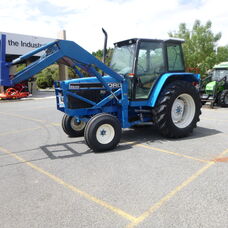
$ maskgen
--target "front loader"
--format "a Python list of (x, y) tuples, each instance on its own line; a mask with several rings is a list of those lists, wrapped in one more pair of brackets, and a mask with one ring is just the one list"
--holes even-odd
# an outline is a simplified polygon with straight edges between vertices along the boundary
[[(174, 39), (163, 40), (157, 39), (143, 39), (136, 38), (114, 43), (115, 46), (110, 66), (109, 67), (100, 61), (77, 44), (71, 41), (59, 40), (54, 41), (16, 59), (9, 63), (5, 62), (4, 55), (1, 60), (0, 81), (0, 85), (10, 86), (32, 77), (46, 67), (56, 62), (65, 64), (73, 69), (78, 78), (64, 81), (56, 81), (55, 86), (57, 109), (63, 112), (62, 127), (64, 131), (68, 136), (73, 137), (84, 136), (86, 144), (94, 151), (103, 151), (110, 150), (116, 147), (120, 141), (122, 129), (145, 123), (152, 123), (156, 125), (158, 130), (163, 136), (173, 138), (179, 138), (189, 135), (196, 126), (201, 112), (201, 104), (199, 94), (194, 85), (198, 84), (200, 76), (196, 74), (185, 72), (184, 62), (181, 44), (184, 40)], [(14, 75), (13, 79), (9, 79), (9, 69), (12, 65), (18, 64), (39, 52), (45, 52), (40, 58), (21, 71)], [(4, 52), (4, 46), (5, 38), (3, 34), (1, 41), (1, 48)], [(84, 77), (81, 71), (85, 71), (91, 77)], [(104, 73), (104, 77), (96, 70), (99, 69)]]

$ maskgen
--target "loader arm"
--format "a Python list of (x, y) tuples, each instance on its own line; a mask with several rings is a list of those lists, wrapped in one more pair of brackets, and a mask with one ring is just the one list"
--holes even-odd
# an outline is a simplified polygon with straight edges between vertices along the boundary
[[(23, 55), (9, 63), (5, 61), (5, 47), (6, 39), (5, 35), (2, 35), (1, 40), (0, 48), (1, 53), (0, 66), (0, 85), (7, 86), (12, 86), (22, 81), (27, 80), (42, 70), (56, 62), (62, 63), (76, 69), (75, 71), (79, 74), (76, 68), (76, 66), (93, 75), (97, 77), (107, 90), (110, 91), (108, 84), (103, 80), (101, 75), (96, 71), (95, 66), (110, 76), (114, 78), (119, 82), (123, 82), (124, 77), (118, 74), (111, 69), (91, 54), (85, 50), (73, 41), (59, 40), (53, 41), (24, 55)], [(29, 65), (25, 68), (14, 75), (12, 79), (10, 78), (9, 73), (9, 68), (13, 65), (18, 64), (41, 52), (45, 53), (37, 60)], [(80, 77), (83, 75), (79, 75)]]

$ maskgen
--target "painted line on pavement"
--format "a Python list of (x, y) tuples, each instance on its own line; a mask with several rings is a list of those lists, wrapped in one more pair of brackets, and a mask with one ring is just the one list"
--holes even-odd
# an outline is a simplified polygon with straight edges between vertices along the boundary
[(50, 125), (57, 126), (61, 126), (61, 124), (59, 123), (53, 122), (49, 124), (52, 124)]
[(2, 133), (0, 133), (0, 136), (4, 136), (14, 134), (18, 134), (29, 131), (33, 131), (38, 129), (42, 129), (44, 127), (35, 127), (33, 128), (28, 128), (19, 130), (15, 130)]
[(4, 115), (16, 117), (27, 120), (30, 120), (41, 123), (47, 123), (47, 121), (37, 119), (30, 117), (28, 117), (21, 115), (13, 113), (10, 113), (0, 112), (0, 114), (3, 114)]
[(17, 112), (31, 111), (30, 110), (32, 111), (35, 110), (37, 110), (50, 109), (54, 107), (50, 106), (46, 107), (44, 106), (39, 106), (39, 107), (25, 108), (21, 110), (18, 110), (17, 108)]
[(45, 120), (36, 119), (31, 117), (27, 117), (22, 115), (9, 113), (1, 112), (0, 113), (1, 114), (9, 116), (8, 115), (15, 117), (22, 118), (20, 119), (30, 120), (35, 122), (44, 123), (48, 125), (58, 126), (62, 126), (61, 125), (60, 123), (52, 122), (51, 123)]
[(10, 151), (2, 147), (0, 147), (0, 151), (6, 154), (7, 154), (21, 162), (42, 174), (43, 174), (57, 183), (74, 192), (87, 199), (103, 207), (108, 209), (116, 214), (117, 214), (126, 219), (132, 222), (136, 221), (136, 218), (133, 216), (120, 209), (113, 206), (104, 201), (97, 198), (85, 192), (66, 182), (60, 178), (43, 169), (36, 165), (32, 163), (27, 161), (21, 157)]
[[(210, 161), (209, 163), (204, 166), (187, 179), (162, 198), (141, 215), (134, 221), (126, 226), (126, 228), (131, 228), (135, 227), (140, 223), (150, 216), (155, 212), (168, 201), (172, 198), (179, 192), (184, 188), (188, 186), (191, 183), (197, 178), (210, 168), (213, 165), (217, 163), (214, 161)], [(228, 154), (228, 149), (227, 149), (221, 153), (218, 157), (219, 158), (223, 157), (227, 152)]]
[(173, 155), (186, 158), (189, 159), (194, 160), (205, 163), (209, 163), (212, 161), (205, 160), (190, 156), (174, 152), (158, 148), (142, 144), (133, 142), (129, 142), (126, 144), (134, 144), (134, 146), (136, 146), (149, 149), (152, 150), (164, 153)]

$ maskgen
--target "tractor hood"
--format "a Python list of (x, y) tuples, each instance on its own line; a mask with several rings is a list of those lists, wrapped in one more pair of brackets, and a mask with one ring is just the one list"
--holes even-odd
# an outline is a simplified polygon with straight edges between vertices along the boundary
[[(101, 87), (101, 88), (105, 86), (99, 81), (97, 77), (87, 77), (85, 78), (80, 78), (68, 80), (63, 81), (59, 82), (61, 83), (61, 87), (65, 87), (68, 90), (80, 89), (81, 88)], [(114, 88), (118, 88), (120, 87), (120, 83), (116, 80), (113, 78), (109, 76), (103, 76), (102, 79), (110, 86), (108, 87)]]
[(206, 86), (206, 92), (208, 93), (209, 91), (209, 93), (213, 91), (216, 84), (216, 81), (211, 81), (213, 82), (209, 82)]
[(60, 111), (67, 112), (71, 116), (75, 115), (73, 110), (82, 110), (77, 115), (84, 113), (90, 114), (94, 112), (88, 109), (93, 107), (107, 97), (109, 97), (105, 102), (110, 104), (117, 101), (115, 99), (111, 99), (114, 97), (110, 97), (110, 92), (115, 93), (121, 87), (121, 83), (116, 81), (115, 79), (109, 76), (103, 76), (101, 79), (102, 83), (97, 77), (91, 77), (74, 79), (63, 81), (55, 82), (55, 87), (57, 99), (57, 107)]

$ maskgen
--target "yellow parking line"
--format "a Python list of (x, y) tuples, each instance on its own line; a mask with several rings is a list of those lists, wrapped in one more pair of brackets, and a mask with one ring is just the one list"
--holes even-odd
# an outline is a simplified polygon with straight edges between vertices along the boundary
[(22, 112), (32, 110), (30, 111), (34, 110), (45, 109), (52, 108), (54, 107), (48, 106), (49, 107), (40, 106), (39, 107), (25, 108), (22, 110), (18, 110), (16, 111)]
[[(0, 136), (2, 136), (14, 134), (18, 134), (29, 131), (33, 131), (35, 130), (44, 128), (44, 126), (38, 126), (40, 127), (29, 128), (16, 130), (4, 132), (5, 133), (0, 133)], [(45, 125), (45, 127), (50, 126), (61, 126), (61, 124), (53, 122), (52, 123)]]
[(52, 122), (51, 125), (56, 126), (61, 126), (61, 124), (60, 123)]
[(228, 149), (227, 148), (224, 152), (219, 155), (215, 157), (216, 158), (211, 161), (216, 163), (217, 161), (218, 160), (223, 158), (223, 154), (224, 155), (228, 153)]
[(132, 222), (136, 221), (136, 218), (120, 209), (113, 206), (104, 201), (97, 198), (85, 192), (66, 182), (60, 178), (52, 174), (37, 166), (32, 163), (27, 161), (21, 157), (10, 151), (2, 147), (0, 147), (0, 151), (7, 154), (25, 164), (38, 172), (43, 174), (51, 179), (57, 183), (74, 192), (95, 203), (99, 204), (99, 205), (104, 207), (119, 215), (128, 220)]
[[(126, 226), (126, 228), (132, 228), (136, 226), (140, 223), (142, 222), (148, 217), (156, 211), (165, 203), (178, 193), (180, 191), (187, 186), (207, 170), (213, 165), (217, 162), (213, 161), (210, 161), (209, 163), (204, 166), (191, 176), (170, 192), (156, 203), (152, 206), (146, 211), (141, 215), (134, 221)], [(227, 153), (228, 153), (228, 149), (224, 151), (217, 157), (221, 157)]]
[(37, 119), (29, 117), (28, 117), (21, 115), (13, 113), (10, 113), (0, 112), (0, 114), (7, 115), (7, 116), (11, 116), (21, 118), (27, 120), (31, 120), (37, 122), (46, 123), (47, 121)]
[(0, 133), (0, 136), (10, 135), (13, 134), (17, 134), (29, 131), (33, 131), (38, 129), (42, 129), (44, 127), (35, 127), (33, 128), (28, 128), (19, 130), (15, 130), (2, 133)]
[[(48, 125), (48, 122), (47, 121), (33, 118), (24, 116), (22, 115), (11, 113), (0, 112), (0, 114), (7, 115), (7, 116), (9, 115), (15, 117), (21, 118), (27, 120), (31, 120), (37, 122), (43, 123), (47, 123)], [(53, 122), (49, 123), (54, 126), (61, 126), (61, 124), (59, 123)]]
[(207, 163), (211, 162), (206, 160), (205, 160), (190, 156), (174, 152), (173, 152), (166, 150), (150, 146), (142, 144), (137, 143), (135, 144), (133, 143), (135, 142), (129, 142), (129, 144), (133, 144), (136, 146), (146, 148), (152, 150), (158, 151), (164, 153), (171, 154), (177, 156), (186, 158), (202, 162)]

